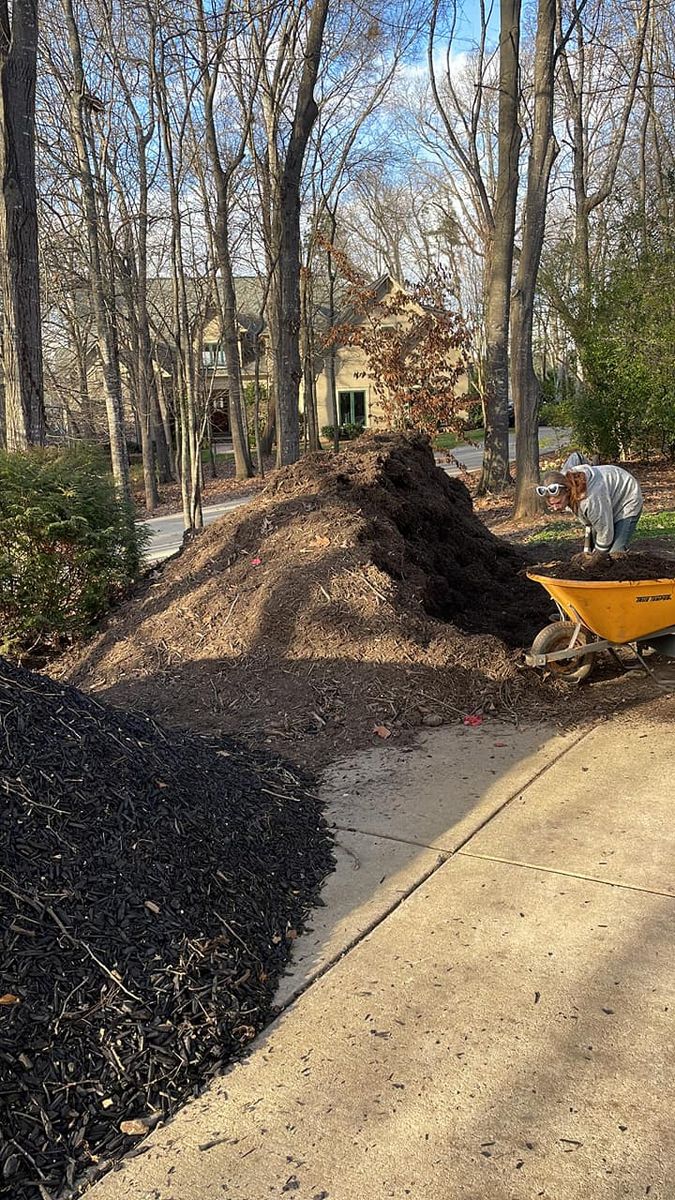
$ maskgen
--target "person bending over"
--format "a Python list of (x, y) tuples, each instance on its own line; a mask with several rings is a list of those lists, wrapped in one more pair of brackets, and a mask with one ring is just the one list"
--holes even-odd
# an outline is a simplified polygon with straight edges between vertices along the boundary
[(569, 509), (592, 530), (592, 552), (584, 553), (582, 565), (586, 570), (606, 563), (609, 555), (617, 555), (625, 550), (635, 532), (643, 507), (643, 497), (638, 481), (624, 468), (613, 465), (592, 466), (582, 465), (564, 472), (547, 471), (536, 490), (538, 495), (544, 497), (551, 512), (561, 512)]

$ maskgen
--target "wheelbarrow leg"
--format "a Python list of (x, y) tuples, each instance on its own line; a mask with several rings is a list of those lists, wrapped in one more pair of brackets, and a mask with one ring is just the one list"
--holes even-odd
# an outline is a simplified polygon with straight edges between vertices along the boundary
[(644, 670), (652, 679), (656, 686), (665, 690), (670, 690), (669, 684), (664, 681), (659, 680), (653, 670), (643, 657), (638, 648), (639, 643), (631, 643), (630, 647)]
[(634, 665), (628, 666), (622, 662), (615, 649), (609, 646), (608, 653), (622, 672), (624, 673), (628, 671), (637, 669)]

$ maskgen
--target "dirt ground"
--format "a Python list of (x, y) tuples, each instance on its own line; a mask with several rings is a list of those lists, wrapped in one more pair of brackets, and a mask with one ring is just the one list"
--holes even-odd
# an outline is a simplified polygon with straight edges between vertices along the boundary
[(116, 704), (144, 709), (166, 723), (210, 731), (233, 730), (291, 754), (302, 745), (303, 761), (328, 761), (347, 748), (426, 722), (455, 719), (496, 708), (515, 713), (516, 702), (540, 711), (542, 683), (519, 667), (519, 650), (546, 620), (549, 605), (543, 590), (523, 577), (527, 555), (492, 535), (474, 515), (465, 485), (437, 471), (427, 442), (375, 435), (346, 447), (339, 459), (327, 454), (308, 457), (274, 477), (264, 494), (207, 529), (177, 557), (151, 573), (139, 593), (124, 604), (92, 642), (51, 669)]
[(210, 527), (177, 557), (154, 571), (91, 642), (49, 669), (118, 706), (143, 709), (168, 725), (237, 734), (310, 766), (320, 766), (359, 746), (403, 736), (415, 726), (476, 718), (495, 711), (513, 721), (544, 716), (566, 724), (583, 718), (583, 711), (612, 710), (645, 697), (641, 680), (613, 690), (611, 672), (604, 688), (602, 672), (593, 694), (570, 696), (523, 665), (522, 650), (551, 618), (552, 605), (543, 589), (525, 579), (525, 570), (542, 552), (496, 538), (474, 514), (465, 485), (437, 470), (428, 444), (420, 439), (369, 435), (346, 448), (338, 460), (329, 454), (310, 456), (274, 476), (264, 494)]

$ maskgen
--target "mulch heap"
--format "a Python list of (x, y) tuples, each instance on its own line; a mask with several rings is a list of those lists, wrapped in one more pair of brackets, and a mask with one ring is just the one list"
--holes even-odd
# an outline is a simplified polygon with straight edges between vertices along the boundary
[(550, 602), (542, 588), (522, 576), (527, 553), (493, 536), (474, 514), (466, 486), (436, 467), (428, 440), (416, 436), (366, 435), (340, 452), (315, 454), (278, 473), (261, 496), (209, 527), (151, 577), (144, 590), (120, 609), (102, 633), (60, 668), (71, 680), (119, 705), (149, 711), (164, 722), (209, 731), (231, 730), (318, 765), (373, 739), (373, 728), (391, 730), (493, 709), (541, 712), (542, 698), (551, 694), (534, 674), (521, 668), (519, 651), (549, 619)]
[(163, 732), (149, 719), (108, 709), (75, 691), (0, 660), (0, 785), (0, 919), (2, 947), (2, 985), (0, 989), (0, 1193), (16, 1200), (52, 1200), (73, 1194), (80, 1180), (100, 1174), (150, 1127), (195, 1093), (255, 1036), (270, 1014), (275, 986), (332, 861), (329, 836), (319, 806), (302, 781), (277, 762), (244, 753), (236, 743)]
[(538, 565), (532, 569), (541, 575), (562, 580), (590, 582), (623, 582), (645, 580), (675, 580), (675, 556), (662, 556), (642, 553), (630, 550), (623, 557), (611, 558), (604, 564), (584, 570), (580, 564), (567, 560), (558, 560)]

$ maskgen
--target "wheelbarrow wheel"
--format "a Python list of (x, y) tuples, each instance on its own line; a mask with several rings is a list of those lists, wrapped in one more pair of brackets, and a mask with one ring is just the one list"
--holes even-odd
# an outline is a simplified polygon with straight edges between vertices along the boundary
[[(557, 621), (544, 628), (534, 639), (531, 650), (533, 654), (544, 655), (567, 649), (572, 638), (574, 627), (569, 621)], [(576, 684), (588, 678), (594, 667), (595, 655), (589, 655), (581, 659), (573, 658), (555, 661), (547, 664), (546, 669), (553, 676), (567, 682)], [(576, 644), (580, 646), (588, 645), (592, 639), (588, 632), (582, 628), (578, 632)]]

